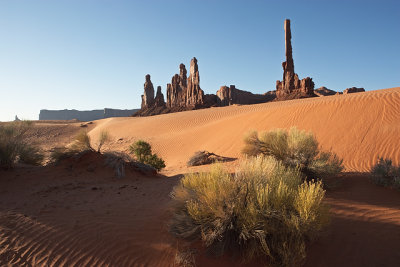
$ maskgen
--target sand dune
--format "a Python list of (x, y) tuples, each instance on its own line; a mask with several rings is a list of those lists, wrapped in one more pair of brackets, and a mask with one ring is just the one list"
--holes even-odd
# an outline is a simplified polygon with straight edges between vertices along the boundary
[(115, 140), (123, 137), (123, 140), (113, 142), (109, 147), (119, 150), (127, 150), (128, 145), (138, 139), (145, 139), (151, 143), (155, 151), (167, 161), (167, 170), (174, 170), (183, 168), (189, 157), (197, 150), (208, 150), (224, 156), (238, 157), (243, 144), (243, 137), (248, 131), (253, 129), (263, 131), (275, 128), (288, 128), (293, 126), (313, 132), (324, 149), (331, 149), (344, 159), (344, 164), (347, 171), (368, 171), (380, 156), (391, 158), (396, 163), (400, 163), (400, 98), (400, 87), (389, 89), (354, 94), (333, 96), (242, 106), (233, 106), (207, 109), (139, 118), (114, 118), (98, 121), (96, 126), (90, 133), (94, 139), (98, 136), (99, 132), (105, 129), (110, 132)]
[[(166, 160), (167, 167), (162, 176), (150, 177), (128, 170), (124, 179), (116, 179), (112, 169), (105, 167), (103, 161), (96, 158), (87, 158), (44, 167), (23, 167), (10, 171), (0, 171), (0, 265), (17, 266), (174, 266), (175, 254), (185, 245), (182, 240), (176, 240), (166, 231), (169, 218), (169, 194), (180, 178), (172, 175), (207, 169), (209, 166), (186, 167), (187, 160), (196, 150), (207, 150), (223, 156), (240, 157), (244, 134), (252, 129), (263, 131), (275, 128), (288, 128), (293, 126), (314, 132), (323, 149), (331, 149), (343, 158), (347, 171), (361, 172), (368, 171), (379, 156), (391, 158), (398, 165), (400, 161), (400, 88), (347, 95), (333, 96), (245, 106), (233, 106), (192, 111), (141, 118), (116, 118), (100, 120), (87, 127), (95, 145), (100, 131), (105, 130), (110, 132), (113, 141), (104, 148), (127, 151), (130, 144), (139, 138), (151, 142), (155, 152)], [(348, 173), (341, 178), (342, 182), (339, 187), (327, 193), (327, 203), (331, 206), (332, 222), (324, 236), (308, 248), (307, 266), (395, 266), (399, 262), (398, 245), (400, 241), (400, 200), (398, 191), (378, 187), (371, 182), (366, 174)], [(80, 123), (64, 124), (43, 123), (34, 127), (29, 136), (30, 140), (38, 143), (47, 151), (53, 147), (68, 144), (81, 129)], [(228, 256), (218, 259), (209, 258), (201, 248), (196, 253), (196, 266), (243, 266)], [(234, 168), (237, 161), (224, 164), (228, 168)], [(263, 266), (251, 262), (248, 266)]]

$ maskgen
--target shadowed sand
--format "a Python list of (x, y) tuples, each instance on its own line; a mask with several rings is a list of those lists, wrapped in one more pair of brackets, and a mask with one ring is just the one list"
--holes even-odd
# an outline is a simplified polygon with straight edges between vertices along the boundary
[[(89, 157), (77, 162), (65, 162), (57, 166), (18, 168), (12, 171), (0, 171), (0, 265), (31, 266), (173, 266), (177, 248), (184, 244), (167, 233), (167, 224), (170, 217), (169, 206), (169, 194), (172, 188), (180, 180), (178, 174), (208, 169), (208, 166), (187, 167), (186, 162), (195, 151), (205, 150), (228, 157), (240, 157), (244, 134), (252, 129), (265, 130), (295, 126), (301, 129), (313, 131), (324, 149), (331, 149), (344, 159), (346, 171), (356, 172), (344, 174), (338, 187), (328, 192), (326, 202), (331, 205), (332, 222), (323, 236), (309, 247), (305, 266), (396, 266), (400, 261), (398, 250), (400, 242), (400, 192), (375, 186), (363, 172), (368, 171), (380, 155), (392, 159), (398, 165), (400, 159), (400, 87), (384, 90), (348, 95), (333, 96), (245, 106), (234, 106), (191, 111), (143, 118), (114, 118), (97, 121), (88, 127), (94, 143), (101, 130), (108, 130), (113, 140), (106, 148), (127, 151), (130, 144), (139, 138), (151, 142), (154, 151), (166, 160), (167, 168), (161, 175), (150, 177), (129, 171), (124, 179), (116, 179), (112, 170), (104, 166), (99, 159)], [(79, 123), (61, 124), (44, 124), (36, 125), (30, 135), (31, 140), (39, 143), (46, 149), (68, 143), (80, 129)], [(217, 260), (207, 258), (201, 250), (197, 253), (197, 266), (240, 266), (228, 257)], [(229, 162), (224, 165), (234, 170), (236, 162)]]

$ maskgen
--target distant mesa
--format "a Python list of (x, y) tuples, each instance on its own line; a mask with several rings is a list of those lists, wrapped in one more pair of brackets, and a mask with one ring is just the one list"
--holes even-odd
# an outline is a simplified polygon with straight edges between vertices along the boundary
[(75, 109), (70, 110), (66, 109), (62, 110), (48, 110), (44, 109), (40, 110), (39, 120), (73, 120), (75, 119), (81, 121), (89, 121), (107, 118), (114, 117), (129, 117), (140, 109), (136, 109), (124, 110), (118, 109), (104, 108), (104, 109), (84, 111), (74, 110)]
[(294, 63), (292, 53), (291, 35), (290, 20), (286, 19), (284, 23), (285, 37), (285, 49), (286, 61), (282, 63), (283, 71), (283, 81), (276, 81), (276, 91), (269, 91), (263, 94), (254, 94), (250, 92), (238, 89), (233, 85), (228, 86), (224, 85), (214, 94), (205, 94), (200, 85), (200, 79), (198, 61), (194, 56), (190, 63), (189, 75), (187, 78), (187, 70), (183, 63), (179, 65), (179, 74), (175, 74), (167, 85), (166, 90), (166, 102), (161, 91), (161, 86), (158, 86), (156, 96), (154, 93), (154, 88), (149, 74), (145, 75), (144, 92), (142, 99), (141, 109), (133, 115), (136, 116), (148, 116), (181, 111), (214, 107), (227, 106), (237, 104), (255, 104), (268, 102), (321, 96), (325, 96), (366, 91), (362, 88), (348, 88), (343, 93), (334, 91), (324, 87), (314, 90), (314, 81), (309, 77), (300, 80), (294, 69)]

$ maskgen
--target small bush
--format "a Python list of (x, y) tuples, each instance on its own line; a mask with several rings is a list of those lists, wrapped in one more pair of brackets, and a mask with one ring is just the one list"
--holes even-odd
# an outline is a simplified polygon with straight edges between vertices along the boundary
[(375, 183), (379, 185), (397, 188), (398, 189), (400, 189), (400, 166), (397, 167), (392, 165), (392, 160), (388, 159), (379, 158), (377, 164), (373, 166), (371, 171), (372, 173), (372, 178)]
[(165, 163), (163, 159), (157, 156), (157, 154), (152, 154), (151, 145), (143, 140), (139, 140), (133, 144), (129, 147), (130, 151), (130, 153), (134, 154), (135, 157), (139, 162), (150, 165), (159, 171), (164, 168), (165, 168)]
[(43, 162), (43, 156), (40, 150), (27, 142), (25, 137), (25, 133), (31, 128), (32, 124), (30, 121), (16, 121), (14, 122), (0, 125), (0, 168), (7, 169), (12, 168), (16, 162), (20, 161), (28, 164), (39, 165)]
[(146, 157), (150, 156), (152, 154), (151, 145), (148, 143), (142, 140), (139, 140), (130, 146), (130, 152), (135, 155), (135, 156), (138, 161), (143, 163)]
[(338, 174), (343, 170), (342, 160), (337, 157), (333, 152), (321, 152), (317, 141), (313, 134), (308, 132), (299, 130), (295, 128), (291, 128), (289, 131), (281, 129), (273, 130), (259, 135), (256, 131), (252, 132), (245, 137), (245, 146), (242, 151), (245, 154), (251, 156), (264, 155), (273, 157), (288, 167), (297, 168), (310, 180)]
[(85, 152), (88, 151), (96, 151), (92, 148), (91, 144), (91, 140), (90, 137), (87, 133), (86, 131), (81, 131), (74, 139), (74, 140), (69, 146), (63, 147), (57, 147), (53, 149), (50, 155), (50, 161), (56, 163), (64, 159), (72, 157)]
[(106, 156), (105, 163), (108, 166), (114, 169), (115, 173), (118, 178), (121, 178), (125, 176), (125, 167), (126, 163), (131, 162), (131, 158), (127, 155), (125, 153), (117, 152), (108, 152), (104, 154)]
[(103, 145), (108, 142), (110, 141), (110, 136), (108, 132), (107, 131), (103, 131), (100, 133), (98, 146), (97, 151), (98, 152), (100, 153), (100, 151)]
[(85, 131), (81, 131), (75, 138), (69, 149), (71, 151), (81, 152), (87, 150), (94, 151), (94, 150), (91, 145), (91, 139), (87, 132)]
[(298, 169), (287, 167), (272, 157), (258, 156), (244, 160), (234, 175), (228, 173), (219, 165), (214, 165), (210, 172), (189, 174), (185, 176), (171, 194), (174, 201), (174, 214), (169, 230), (178, 237), (194, 240), (201, 239), (209, 249), (220, 255), (227, 251), (241, 252), (244, 260), (250, 260), (256, 257), (265, 257), (268, 263), (275, 264), (279, 266), (293, 266), (305, 257), (305, 241), (316, 236), (321, 228), (328, 222), (328, 212), (322, 201), (325, 193), (320, 182), (302, 182), (302, 176)]
[(27, 164), (34, 165), (41, 165), (44, 159), (44, 156), (39, 148), (24, 144), (26, 145), (21, 146), (20, 150), (19, 151), (19, 161)]

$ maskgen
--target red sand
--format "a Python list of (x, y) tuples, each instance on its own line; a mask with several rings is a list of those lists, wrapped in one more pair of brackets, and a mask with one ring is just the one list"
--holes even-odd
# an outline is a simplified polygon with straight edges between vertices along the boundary
[[(162, 172), (165, 176), (147, 177), (129, 170), (125, 178), (117, 179), (111, 169), (104, 167), (100, 159), (90, 157), (77, 162), (65, 162), (59, 166), (35, 167), (20, 167), (10, 171), (0, 171), (0, 265), (67, 266), (75, 265), (96, 266), (173, 266), (177, 248), (181, 249), (185, 242), (174, 239), (167, 231), (169, 195), (172, 188), (180, 179), (172, 175), (207, 169), (208, 166), (188, 168), (185, 163), (196, 150), (207, 150), (226, 157), (239, 157), (244, 133), (252, 129), (265, 130), (279, 127), (286, 128), (293, 126), (313, 131), (324, 149), (331, 149), (343, 158), (347, 171), (357, 172), (344, 175), (341, 184), (335, 189), (328, 192), (326, 201), (331, 205), (332, 221), (325, 234), (308, 248), (307, 266), (398, 266), (400, 262), (400, 192), (374, 185), (363, 172), (369, 170), (379, 156), (391, 158), (396, 164), (400, 164), (400, 88), (389, 89), (343, 96), (334, 96), (246, 106), (235, 106), (192, 111), (144, 118), (116, 118), (97, 121), (88, 128), (95, 144), (99, 132), (104, 129), (110, 132), (113, 141), (104, 148), (126, 151), (133, 140), (144, 139), (151, 143), (155, 151), (167, 161), (167, 169)], [(80, 123), (62, 124), (40, 123), (30, 135), (31, 140), (40, 143), (45, 150), (68, 143), (80, 129)], [(235, 266), (229, 257), (216, 260), (207, 258), (199, 251), (196, 261), (199, 266)], [(234, 169), (235, 161), (225, 165)]]

